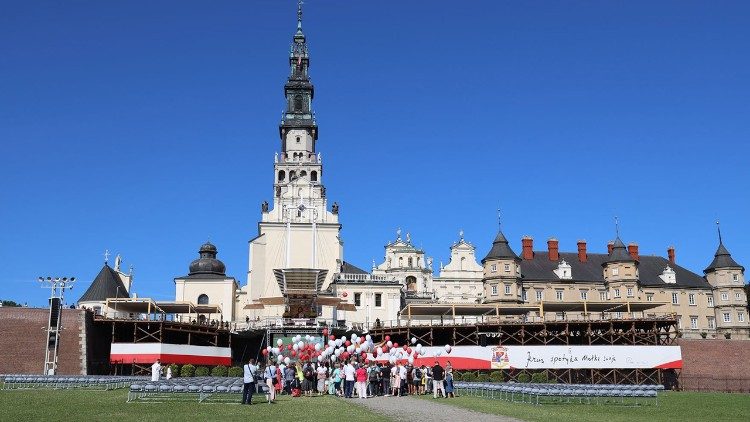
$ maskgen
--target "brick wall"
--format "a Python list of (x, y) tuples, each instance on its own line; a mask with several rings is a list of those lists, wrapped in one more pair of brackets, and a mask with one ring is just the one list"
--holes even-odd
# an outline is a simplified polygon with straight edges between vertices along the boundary
[[(0, 373), (43, 374), (47, 334), (46, 332), (49, 310), (41, 308), (17, 308), (1, 307), (0, 315)], [(68, 375), (86, 374), (87, 369), (86, 340), (84, 332), (87, 316), (84, 310), (64, 309), (62, 315), (62, 329), (58, 357), (58, 373)]]
[(683, 368), (679, 377), (680, 387), (685, 390), (750, 392), (750, 341), (744, 340), (711, 339), (701, 340), (692, 340), (680, 339), (677, 343), (681, 346), (683, 361)]

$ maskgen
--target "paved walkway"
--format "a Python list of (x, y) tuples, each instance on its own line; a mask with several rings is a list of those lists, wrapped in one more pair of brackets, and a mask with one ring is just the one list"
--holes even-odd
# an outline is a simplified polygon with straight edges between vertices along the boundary
[(487, 422), (521, 422), (517, 419), (478, 412), (450, 405), (450, 399), (423, 399), (406, 396), (404, 397), (376, 397), (365, 399), (345, 399), (350, 402), (364, 407), (397, 421), (416, 421), (421, 420), (433, 422), (454, 422), (458, 421)]

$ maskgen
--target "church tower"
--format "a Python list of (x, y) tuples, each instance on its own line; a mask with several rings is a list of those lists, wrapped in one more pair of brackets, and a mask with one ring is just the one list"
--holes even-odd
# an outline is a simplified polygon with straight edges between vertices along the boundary
[[(263, 201), (258, 236), (249, 242), (249, 264), (247, 276), (248, 285), (244, 290), (249, 294), (246, 301), (247, 316), (255, 317), (298, 316), (301, 312), (308, 316), (321, 310), (310, 309), (312, 302), (290, 304), (289, 298), (308, 295), (326, 289), (342, 264), (343, 245), (339, 237), (341, 226), (338, 219), (338, 204), (334, 203), (328, 208), (325, 188), (322, 182), (323, 169), (321, 155), (317, 150), (318, 128), (312, 106), (314, 88), (309, 76), (310, 56), (306, 37), (302, 28), (302, 9), (300, 1), (297, 13), (297, 26), (289, 52), (289, 75), (284, 86), (286, 104), (279, 127), (280, 151), (275, 153), (274, 164), (273, 206)], [(291, 288), (292, 272), (296, 280), (309, 280), (311, 284), (298, 285), (294, 293)]]

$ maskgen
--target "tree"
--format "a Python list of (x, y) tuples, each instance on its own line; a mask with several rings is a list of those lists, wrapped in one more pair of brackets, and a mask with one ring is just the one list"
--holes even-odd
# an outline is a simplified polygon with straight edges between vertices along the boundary
[(10, 300), (2, 300), (2, 307), (21, 307), (22, 305)]

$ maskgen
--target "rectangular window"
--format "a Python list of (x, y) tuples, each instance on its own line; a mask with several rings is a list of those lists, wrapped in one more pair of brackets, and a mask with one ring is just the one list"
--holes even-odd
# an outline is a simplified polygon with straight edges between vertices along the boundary
[(602, 291), (599, 292), (600, 301), (606, 301), (607, 297), (607, 296), (606, 292)]
[(622, 319), (622, 312), (615, 312), (615, 318), (618, 319)]
[(735, 300), (739, 301), (740, 299), (741, 301), (741, 293), (737, 292), (735, 294)]
[(614, 296), (615, 298), (619, 298), (621, 297), (620, 294), (620, 290), (618, 289), (614, 289)]
[(493, 273), (497, 272), (497, 266), (496, 264), (492, 264), (490, 267), (491, 272)]
[(376, 293), (375, 296), (375, 307), (381, 307), (382, 305), (382, 294), (380, 293)]
[(648, 302), (653, 302), (654, 295), (651, 293), (650, 293), (646, 295), (646, 298)]
[(723, 322), (727, 323), (731, 322), (731, 317), (730, 313), (726, 312), (724, 313), (723, 314)]
[(510, 295), (511, 293), (511, 285), (506, 284), (504, 285), (505, 295)]
[(581, 290), (580, 292), (581, 300), (587, 300), (588, 295), (588, 291), (586, 290)]
[(739, 279), (738, 274), (733, 274), (733, 281), (739, 281)]
[(493, 296), (497, 296), (498, 294), (498, 286), (496, 285), (492, 285), (491, 288), (491, 295)]
[(739, 322), (744, 322), (745, 318), (744, 317), (744, 312), (738, 312), (737, 317)]
[(628, 287), (626, 293), (628, 298), (629, 297), (633, 297), (633, 289), (632, 287)]
[(709, 294), (708, 296), (707, 294), (707, 302), (709, 307), (713, 307), (714, 305), (713, 295)]
[(715, 329), (715, 318), (713, 317), (707, 317), (708, 327), (710, 329)]
[(356, 307), (362, 306), (361, 305), (361, 293), (355, 293), (354, 296), (354, 303)]
[(692, 306), (696, 305), (695, 298), (695, 294), (691, 293), (688, 296), (689, 305), (693, 305)]
[(682, 326), (681, 315), (676, 315), (677, 322), (678, 328), (678, 329), (682, 329)]
[(510, 272), (510, 265), (508, 264), (504, 264), (504, 271), (506, 272)]
[(677, 292), (673, 292), (672, 295), (672, 304), (678, 304), (679, 302), (678, 297), (679, 299), (679, 296)]
[(536, 297), (537, 301), (542, 301), (543, 299), (543, 290), (536, 290)]
[(615, 276), (619, 275), (619, 268), (616, 267), (612, 269), (612, 275)]
[(722, 293), (721, 294), (721, 300), (723, 301), (727, 301), (728, 299), (728, 293), (724, 292)]
[(556, 298), (558, 301), (562, 301), (563, 299), (564, 291), (562, 290), (556, 290)]
[(697, 329), (698, 327), (698, 317), (696, 316), (691, 316), (690, 319), (690, 325), (691, 329)]
[(524, 289), (522, 291), (522, 299), (524, 302), (528, 300), (527, 297), (527, 291), (528, 290)]

